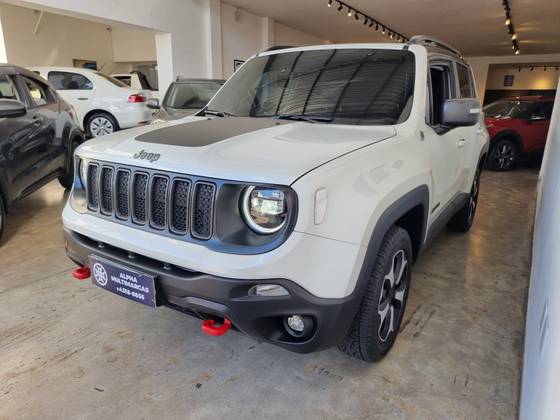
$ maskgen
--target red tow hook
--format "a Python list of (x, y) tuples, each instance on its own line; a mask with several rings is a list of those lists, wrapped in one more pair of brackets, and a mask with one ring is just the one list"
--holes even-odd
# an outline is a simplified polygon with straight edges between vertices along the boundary
[(90, 277), (91, 273), (89, 267), (85, 266), (81, 266), (83, 267), (79, 267), (74, 270), (73, 269), (72, 275), (75, 279), (80, 280), (84, 280)]
[(205, 333), (212, 336), (221, 336), (227, 333), (230, 329), (232, 324), (229, 319), (224, 319), (222, 324), (216, 327), (216, 321), (213, 319), (208, 319), (203, 321), (201, 329)]

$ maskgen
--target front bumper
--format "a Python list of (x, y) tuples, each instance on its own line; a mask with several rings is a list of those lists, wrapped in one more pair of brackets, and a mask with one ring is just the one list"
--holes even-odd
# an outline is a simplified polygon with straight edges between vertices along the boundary
[[(306, 353), (334, 346), (345, 337), (360, 303), (358, 292), (343, 298), (320, 298), (311, 294), (295, 283), (285, 279), (231, 279), (185, 269), (137, 254), (132, 255), (129, 251), (106, 244), (102, 244), (86, 236), (65, 228), (64, 233), (68, 256), (79, 265), (88, 265), (89, 255), (95, 255), (142, 272), (150, 273), (156, 276), (156, 293), (158, 305), (165, 305), (203, 319), (216, 317), (230, 319), (235, 328), (250, 336), (263, 340), (295, 352)], [(312, 317), (314, 324), (312, 332), (305, 338), (296, 337), (289, 335), (284, 326), (285, 316), (296, 314)], [(254, 284), (279, 284), (289, 291), (290, 296), (271, 297), (249, 296), (248, 291)]]

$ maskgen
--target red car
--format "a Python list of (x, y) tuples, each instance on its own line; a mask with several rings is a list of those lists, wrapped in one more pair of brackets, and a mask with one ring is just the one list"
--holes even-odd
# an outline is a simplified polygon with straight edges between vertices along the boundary
[(488, 169), (499, 171), (506, 171), (512, 169), (520, 156), (544, 150), (552, 112), (554, 97), (538, 96), (525, 96), (499, 100), (484, 107), (485, 120), (491, 140), (490, 152), (487, 161)]

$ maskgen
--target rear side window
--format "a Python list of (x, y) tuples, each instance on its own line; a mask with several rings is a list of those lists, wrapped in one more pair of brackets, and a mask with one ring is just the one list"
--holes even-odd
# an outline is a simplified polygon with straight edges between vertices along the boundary
[(475, 98), (473, 87), (471, 81), (469, 69), (465, 66), (461, 64), (457, 63), (456, 68), (457, 66), (457, 71), (459, 86), (459, 92), (461, 98)]
[(113, 77), (120, 81), (126, 84), (127, 86), (131, 86), (131, 77), (129, 76), (115, 76)]
[(48, 75), (48, 80), (51, 84), (56, 90), (89, 90), (93, 89), (93, 83), (87, 78), (81, 74), (65, 72), (51, 71)]
[(0, 75), (0, 99), (7, 99), (20, 100), (19, 96), (15, 87), (12, 81), (8, 76), (4, 75)]
[(55, 99), (49, 91), (48, 87), (37, 81), (33, 79), (25, 77), (21, 77), (24, 83), (30, 98), (32, 102), (31, 106), (42, 106), (51, 103), (55, 102)]

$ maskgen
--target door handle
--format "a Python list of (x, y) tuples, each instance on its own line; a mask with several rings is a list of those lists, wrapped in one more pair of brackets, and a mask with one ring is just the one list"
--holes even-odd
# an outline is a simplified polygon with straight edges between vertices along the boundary
[(36, 127), (40, 127), (43, 123), (43, 119), (35, 117), (34, 119), (33, 117), (33, 126)]
[(85, 101), (89, 99), (90, 98), (84, 97), (78, 97), (77, 99), (81, 101)]
[(457, 147), (459, 148), (463, 148), (465, 145), (467, 141), (467, 140), (463, 138), (464, 139), (460, 139), (457, 143)]

